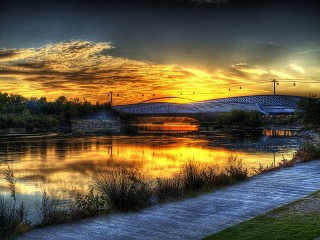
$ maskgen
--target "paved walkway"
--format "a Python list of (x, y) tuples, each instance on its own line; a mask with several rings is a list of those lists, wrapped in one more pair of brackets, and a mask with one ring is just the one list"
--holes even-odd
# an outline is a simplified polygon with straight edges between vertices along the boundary
[(220, 190), (194, 198), (176, 202), (154, 206), (137, 212), (129, 213), (113, 214), (92, 218), (69, 224), (58, 225), (35, 230), (28, 232), (17, 239), (87, 239), (159, 239), (199, 239), (211, 233), (218, 231), (247, 219), (258, 215), (267, 211), (298, 199), (320, 189), (320, 161), (314, 161), (312, 162), (300, 164), (292, 168), (288, 168), (254, 177), (242, 183), (224, 188)]

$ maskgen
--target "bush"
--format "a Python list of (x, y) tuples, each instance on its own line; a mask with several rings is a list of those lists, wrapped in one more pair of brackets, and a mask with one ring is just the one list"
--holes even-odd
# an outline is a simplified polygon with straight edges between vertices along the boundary
[(176, 178), (168, 179), (157, 179), (156, 192), (159, 199), (159, 200), (163, 200), (170, 199), (179, 198), (183, 196), (184, 194), (183, 188), (182, 186), (182, 182), (180, 177), (174, 177)]
[(201, 190), (204, 186), (206, 182), (205, 179), (205, 175), (204, 170), (201, 169), (201, 165), (197, 163), (192, 161), (188, 161), (188, 162), (183, 165), (182, 165), (181, 169), (180, 176), (184, 190), (189, 191), (196, 191)]
[(21, 204), (19, 208), (16, 208), (16, 202), (12, 200), (13, 201), (6, 201), (2, 198), (0, 198), (0, 237), (2, 238), (6, 238), (11, 236), (14, 234), (28, 230), (30, 226), (30, 224), (26, 219), (26, 212), (23, 204)]
[(228, 160), (229, 160), (229, 166), (230, 167), (226, 168), (226, 172), (230, 177), (232, 182), (233, 181), (235, 182), (240, 181), (246, 179), (248, 176), (248, 171), (245, 167), (244, 169), (242, 162), (242, 159), (238, 159), (237, 156), (235, 156), (231, 155)]
[(88, 194), (83, 197), (82, 195), (78, 194), (76, 198), (75, 205), (75, 215), (78, 215), (77, 218), (81, 218), (86, 216), (90, 216), (94, 215), (107, 208), (106, 204), (106, 200), (101, 196), (95, 195), (94, 196), (93, 189), (91, 189)]
[(163, 200), (183, 197), (183, 196), (213, 189), (214, 188), (228, 185), (238, 181), (242, 181), (248, 177), (248, 171), (244, 168), (242, 164), (242, 160), (232, 156), (229, 157), (229, 167), (219, 172), (219, 168), (215, 166), (207, 166), (193, 161), (189, 161), (182, 165), (180, 172), (178, 176), (172, 179), (157, 179), (156, 186), (156, 193), (159, 199), (163, 201)]
[(319, 158), (320, 158), (320, 146), (318, 146), (309, 142), (305, 142), (299, 150), (294, 154), (293, 158), (294, 160), (309, 161)]
[(42, 200), (41, 205), (36, 204), (36, 208), (40, 221), (40, 225), (44, 226), (55, 223), (60, 222), (59, 220), (60, 216), (59, 212), (57, 209), (57, 208), (59, 201), (54, 199), (50, 200), (50, 199), (46, 192), (44, 192), (42, 198)]
[(279, 168), (293, 167), (296, 163), (296, 160), (294, 159), (288, 160), (284, 158), (284, 155), (283, 158), (278, 164)]
[(4, 177), (7, 182), (8, 183), (11, 194), (11, 196), (15, 202), (16, 198), (16, 189), (15, 185), (17, 180), (16, 179), (14, 176), (14, 172), (12, 168), (9, 165), (6, 169), (2, 170), (2, 175), (3, 173)]
[(137, 170), (129, 170), (122, 166), (118, 171), (112, 171), (108, 173), (100, 173), (94, 178), (95, 186), (102, 195), (106, 201), (109, 207), (113, 210), (123, 210), (125, 211), (139, 209), (144, 207), (150, 205), (151, 201), (151, 183)]
[(280, 168), (293, 167), (295, 165), (296, 161), (294, 158), (290, 160), (285, 159), (283, 155), (283, 158), (277, 165), (273, 164), (265, 166), (263, 166), (260, 162), (259, 167), (260, 168), (254, 169), (254, 173), (256, 174), (260, 174), (264, 173), (269, 172), (280, 169)]

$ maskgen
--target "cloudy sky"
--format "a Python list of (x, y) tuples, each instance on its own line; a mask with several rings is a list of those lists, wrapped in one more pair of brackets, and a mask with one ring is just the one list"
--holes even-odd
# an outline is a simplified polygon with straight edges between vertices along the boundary
[(273, 94), (272, 78), (278, 80), (277, 93), (304, 95), (320, 93), (320, 4), (315, 0), (292, 1), (286, 0), (161, 0), (74, 1), (70, 0), (60, 1), (35, 1), (1, 0), (0, 8), (0, 91), (38, 97), (44, 96), (52, 100), (63, 94), (68, 98), (79, 97), (101, 102), (108, 101), (108, 93), (113, 90), (115, 104), (138, 102), (154, 97), (169, 96), (180, 96), (196, 100), (243, 95)]

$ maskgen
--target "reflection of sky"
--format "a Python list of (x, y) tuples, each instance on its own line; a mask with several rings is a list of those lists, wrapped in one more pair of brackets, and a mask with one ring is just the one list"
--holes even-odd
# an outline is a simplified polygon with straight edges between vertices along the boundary
[[(1, 92), (21, 93), (26, 96), (45, 96), (50, 100), (64, 94), (69, 98), (78, 97), (96, 101), (108, 101), (107, 92), (115, 91), (115, 104), (127, 103), (145, 100), (154, 96), (176, 96), (181, 94), (195, 100), (229, 96), (256, 94), (268, 94), (272, 92), (272, 85), (265, 80), (279, 79), (278, 93), (306, 95), (319, 92), (320, 88), (318, 83), (306, 83), (319, 78), (320, 67), (319, 4), (315, 1), (287, 1), (265, 0), (257, 2), (249, 0), (209, 1), (194, 0), (131, 1), (124, 0), (114, 1), (55, 1), (43, 3), (33, 0), (21, 5), (18, 0), (0, 2), (0, 70)], [(290, 82), (281, 82), (281, 79), (298, 79), (295, 86)]]
[[(92, 178), (95, 172), (116, 169), (120, 166), (125, 165), (129, 167), (139, 168), (153, 178), (160, 177), (171, 177), (178, 173), (182, 164), (189, 160), (194, 160), (203, 164), (216, 165), (221, 169), (228, 165), (228, 158), (231, 154), (242, 158), (246, 168), (256, 167), (261, 163), (269, 165), (273, 162), (272, 142), (279, 145), (273, 149), (277, 150), (276, 161), (280, 161), (283, 153), (286, 158), (291, 158), (292, 152), (296, 147), (295, 142), (289, 139), (280, 141), (281, 137), (274, 138), (269, 136), (264, 136), (270, 139), (251, 139), (246, 138), (242, 140), (216, 140), (208, 135), (198, 135), (191, 138), (187, 137), (160, 136), (125, 136), (78, 138), (74, 139), (68, 138), (63, 139), (55, 138), (24, 139), (1, 142), (0, 155), (0, 168), (2, 169), (8, 165), (12, 167), (18, 180), (16, 192), (37, 196), (41, 195), (44, 190), (52, 196), (60, 197), (62, 199), (74, 198), (77, 193), (87, 192), (92, 182)], [(8, 192), (4, 178), (0, 180), (0, 192)], [(262, 148), (263, 140), (265, 140), (266, 147)], [(261, 147), (255, 149), (254, 145)]]

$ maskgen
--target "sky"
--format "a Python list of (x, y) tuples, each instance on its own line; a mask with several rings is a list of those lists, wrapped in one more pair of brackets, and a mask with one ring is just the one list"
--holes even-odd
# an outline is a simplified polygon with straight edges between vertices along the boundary
[(275, 79), (280, 83), (276, 87), (276, 94), (305, 95), (320, 93), (320, 3), (315, 0), (292, 1), (286, 0), (158, 0), (76, 1), (69, 0), (61, 1), (35, 1), (2, 0), (0, 4), (0, 91), (21, 94), (27, 97), (39, 97), (44, 96), (51, 101), (62, 95), (71, 98), (86, 99), (93, 102), (105, 102), (110, 100), (110, 92), (113, 91), (113, 101), (114, 105), (140, 102), (151, 98), (169, 96), (195, 100), (202, 100), (223, 97), (265, 94), (273, 94), (273, 85), (270, 81)]

